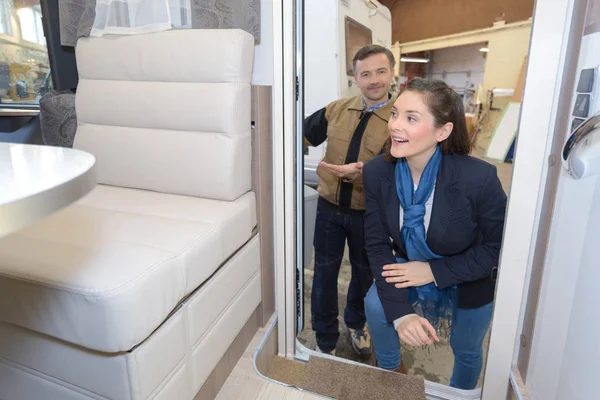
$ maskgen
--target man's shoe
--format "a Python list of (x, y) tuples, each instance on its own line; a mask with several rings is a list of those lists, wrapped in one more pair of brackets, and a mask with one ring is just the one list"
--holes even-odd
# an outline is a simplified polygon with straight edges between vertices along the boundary
[(359, 355), (363, 356), (370, 355), (372, 351), (370, 334), (366, 325), (363, 329), (355, 329), (349, 328), (349, 332), (352, 345), (355, 352)]
[(335, 356), (336, 354), (336, 349), (334, 349), (330, 352), (326, 352), (321, 350), (317, 344), (315, 350), (315, 351), (321, 353), (330, 355)]

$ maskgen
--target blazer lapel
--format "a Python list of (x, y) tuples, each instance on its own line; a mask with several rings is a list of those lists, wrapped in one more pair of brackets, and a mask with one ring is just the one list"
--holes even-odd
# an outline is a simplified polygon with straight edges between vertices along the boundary
[(440, 246), (445, 233), (448, 227), (450, 217), (454, 210), (459, 192), (459, 189), (454, 185), (457, 181), (457, 173), (455, 169), (455, 165), (451, 155), (443, 155), (437, 177), (434, 196), (431, 216), (426, 239), (428, 245), (432, 251)]
[(399, 219), (400, 205), (396, 190), (395, 183), (392, 181), (393, 175), (391, 176), (382, 176), (381, 181), (382, 198), (385, 205), (385, 214), (384, 219), (388, 225), (388, 229), (392, 238), (398, 247), (404, 251), (405, 249), (400, 233), (400, 223)]

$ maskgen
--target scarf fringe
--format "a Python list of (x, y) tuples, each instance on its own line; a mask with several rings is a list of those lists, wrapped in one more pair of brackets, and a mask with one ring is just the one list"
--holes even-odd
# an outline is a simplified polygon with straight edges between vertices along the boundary
[(453, 309), (457, 301), (457, 292), (456, 287), (452, 287), (440, 290), (434, 284), (430, 284), (419, 287), (413, 287), (409, 289), (409, 299), (414, 308), (416, 313), (429, 321), (436, 331), (438, 335), (445, 338), (449, 338), (452, 325)]

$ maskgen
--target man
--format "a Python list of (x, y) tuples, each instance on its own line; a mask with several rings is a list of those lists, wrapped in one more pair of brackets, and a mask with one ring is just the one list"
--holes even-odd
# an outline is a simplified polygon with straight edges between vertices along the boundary
[(317, 146), (328, 140), (326, 154), (317, 169), (319, 196), (314, 238), (315, 258), (311, 305), (312, 311), (312, 328), (316, 331), (317, 351), (333, 355), (339, 336), (338, 317), (337, 282), (346, 242), (348, 243), (352, 276), (348, 291), (344, 320), (349, 329), (353, 348), (360, 355), (368, 355), (371, 351), (371, 342), (364, 311), (364, 298), (373, 281), (364, 246), (363, 218), (365, 207), (364, 191), (361, 172), (363, 164), (381, 153), (388, 137), (387, 125), (393, 101), (390, 89), (393, 79), (394, 57), (388, 49), (378, 45), (367, 45), (358, 51), (353, 60), (354, 76), (362, 95), (333, 102), (304, 120), (304, 147)]

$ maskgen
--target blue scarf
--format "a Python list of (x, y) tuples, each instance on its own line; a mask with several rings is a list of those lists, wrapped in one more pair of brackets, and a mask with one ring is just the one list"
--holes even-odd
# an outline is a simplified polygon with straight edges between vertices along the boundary
[[(400, 234), (405, 246), (408, 260), (397, 258), (397, 263), (405, 263), (409, 260), (426, 262), (430, 260), (443, 258), (431, 251), (426, 242), (426, 232), (424, 224), (424, 218), (426, 210), (425, 205), (432, 193), (436, 180), (442, 155), (439, 146), (425, 167), (416, 191), (414, 191), (414, 184), (408, 163), (405, 158), (397, 159), (395, 167), (395, 179), (397, 194), (403, 210), (403, 222)], [(409, 299), (415, 308), (420, 308), (422, 314), (435, 328), (439, 328), (440, 319), (451, 321), (453, 298), (456, 292), (455, 287), (440, 290), (433, 282), (423, 286), (409, 288)]]

